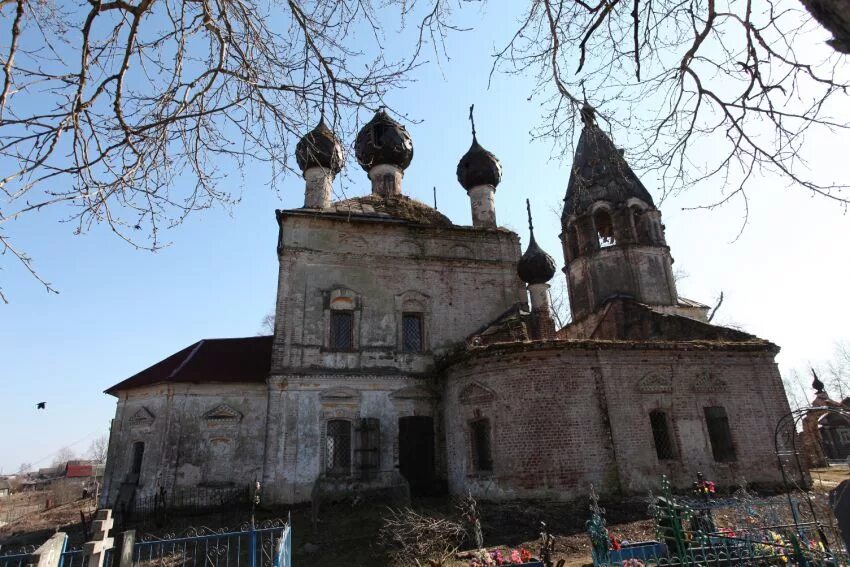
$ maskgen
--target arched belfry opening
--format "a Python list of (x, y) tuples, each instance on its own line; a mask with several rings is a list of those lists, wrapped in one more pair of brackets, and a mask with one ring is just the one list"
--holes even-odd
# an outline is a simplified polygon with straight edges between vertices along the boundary
[(610, 212), (607, 209), (601, 208), (594, 213), (593, 217), (597, 240), (600, 248), (605, 248), (611, 246), (616, 245), (616, 241), (613, 222)]

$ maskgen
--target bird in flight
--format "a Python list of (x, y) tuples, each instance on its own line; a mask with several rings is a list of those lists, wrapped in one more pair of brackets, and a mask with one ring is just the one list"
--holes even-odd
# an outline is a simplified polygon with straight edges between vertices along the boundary
[(39, 402), (35, 405), (37, 405), (37, 409), (46, 409), (46, 402)]

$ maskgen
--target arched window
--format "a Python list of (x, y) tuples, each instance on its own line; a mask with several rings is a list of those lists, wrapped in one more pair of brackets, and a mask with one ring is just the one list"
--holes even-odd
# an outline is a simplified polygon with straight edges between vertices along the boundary
[(669, 423), (665, 412), (659, 410), (650, 411), (650, 420), (653, 436), (654, 443), (658, 460), (671, 460), (675, 458), (675, 452), (669, 427)]
[(608, 247), (616, 244), (613, 224), (610, 213), (605, 209), (598, 209), (593, 216), (594, 224), (600, 248)]
[(419, 312), (405, 312), (402, 316), (402, 351), (417, 353), (423, 351), (423, 315)]
[(652, 232), (653, 222), (649, 215), (648, 216), (644, 210), (636, 206), (631, 207), (635, 238), (638, 243), (647, 244), (651, 244), (654, 240)]
[(349, 352), (357, 349), (357, 328), (358, 324), (357, 307), (357, 296), (354, 292), (344, 289), (335, 289), (330, 292), (327, 305), (328, 311), (328, 330), (327, 347), (331, 350)]
[(345, 420), (331, 420), (327, 422), (326, 435), (326, 470), (328, 474), (344, 476), (350, 474), (351, 470), (351, 442), (352, 438), (351, 423)]
[(398, 310), (396, 320), (398, 325), (397, 342), (398, 348), (401, 352), (412, 353), (419, 353), (429, 351), (429, 328), (431, 308), (431, 301), (430, 297), (416, 290), (409, 290), (396, 296), (396, 305)]
[(491, 447), (491, 434), (490, 421), (486, 418), (482, 418), (471, 422), (470, 427), (473, 471), (478, 472), (488, 472), (493, 470), (493, 465)]

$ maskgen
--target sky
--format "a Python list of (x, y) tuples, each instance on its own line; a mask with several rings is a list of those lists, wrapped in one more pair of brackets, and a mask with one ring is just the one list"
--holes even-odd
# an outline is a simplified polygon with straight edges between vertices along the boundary
[[(194, 215), (165, 235), (172, 245), (155, 253), (134, 250), (101, 225), (82, 235), (73, 235), (74, 225), (60, 222), (62, 211), (48, 212), (11, 229), (17, 241), (23, 244), (41, 274), (61, 292), (49, 294), (17, 266), (0, 257), (2, 284), (11, 302), (0, 310), (0, 472), (13, 473), (24, 461), (36, 467), (50, 465), (55, 454), (65, 446), (83, 456), (94, 438), (107, 434), (116, 403), (103, 390), (202, 338), (252, 336), (261, 331), (261, 319), (274, 308), (277, 279), (275, 208), (296, 208), (303, 204), (304, 179), (289, 175), (278, 193), (267, 188), (269, 171), (253, 167), (242, 181), (235, 175), (230, 182), (244, 185), (241, 202), (231, 208), (218, 207)], [(711, 201), (711, 191), (723, 191), (720, 179), (708, 192), (687, 192), (658, 202), (679, 278), (679, 295), (713, 305), (722, 290), (725, 298), (716, 318), (722, 324), (733, 324), (783, 347), (776, 360), (784, 371), (827, 359), (835, 341), (849, 339), (850, 304), (842, 299), (850, 274), (847, 249), (850, 218), (836, 204), (811, 196), (777, 178), (761, 177), (750, 183), (749, 223), (739, 238), (743, 209), (738, 203), (710, 211), (684, 209)], [(497, 7), (474, 13), (480, 33), (492, 36), (488, 42), (464, 33), (449, 38), (450, 59), (418, 69), (415, 83), (403, 91), (388, 94), (388, 101), (417, 121), (408, 125), (416, 152), (404, 179), (404, 193), (431, 204), (436, 186), (438, 208), (457, 224), (471, 225), (469, 200), (455, 178), (455, 165), (471, 144), (467, 107), (474, 102), (479, 142), (501, 159), (505, 175), (496, 193), (497, 223), (520, 233), (524, 247), (528, 240), (524, 199), (531, 198), (538, 242), (563, 266), (557, 211), (569, 178), (570, 160), (551, 159), (551, 143), (531, 140), (529, 133), (540, 121), (540, 102), (529, 99), (529, 78), (498, 75), (488, 90), (491, 50), (508, 38), (515, 21)], [(848, 177), (848, 159), (832, 139), (810, 139), (816, 155), (813, 166), (835, 181)], [(344, 192), (348, 197), (370, 193), (369, 182), (364, 171), (350, 165)], [(655, 198), (661, 197), (652, 178), (642, 179)], [(40, 401), (48, 402), (45, 411), (35, 410)]]

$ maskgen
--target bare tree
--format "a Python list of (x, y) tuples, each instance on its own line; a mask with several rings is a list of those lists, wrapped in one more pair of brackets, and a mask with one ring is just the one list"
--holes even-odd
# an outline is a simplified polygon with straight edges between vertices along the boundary
[(839, 340), (834, 343), (832, 357), (824, 363), (821, 373), (826, 377), (826, 385), (831, 394), (839, 401), (843, 400), (850, 395), (850, 342), (843, 340)]
[(76, 453), (69, 447), (63, 447), (56, 452), (53, 457), (52, 462), (52, 466), (57, 467), (66, 464), (68, 461), (76, 459), (77, 457)]
[(108, 450), (108, 434), (104, 434), (94, 439), (91, 443), (88, 450), (88, 458), (98, 464), (102, 464), (106, 462)]
[[(46, 1), (6, 0), (0, 4), (5, 39), (0, 44), (0, 190), (5, 199), (0, 208), (0, 253), (17, 260), (51, 292), (55, 289), (37, 274), (29, 257), (10, 235), (11, 222), (61, 205), (79, 233), (101, 222), (133, 246), (153, 250), (163, 245), (161, 230), (179, 223), (192, 212), (239, 199), (225, 172), (261, 163), (270, 165), (272, 187), (291, 166), (287, 159), (292, 142), (312, 125), (321, 111), (344, 138), (356, 128), (359, 110), (382, 104), (383, 93), (402, 84), (420, 61), (426, 43), (440, 58), (443, 38), (452, 29), (450, 8), (471, 4), (460, 0), (93, 0), (79, 5)], [(630, 0), (528, 0), (514, 34), (495, 55), (493, 70), (532, 78), (531, 97), (544, 101), (544, 117), (536, 136), (552, 138), (568, 156), (584, 98), (595, 104), (602, 124), (616, 131), (638, 170), (657, 174), (664, 196), (719, 177), (725, 187), (704, 206), (715, 207), (738, 197), (747, 206), (747, 187), (754, 174), (776, 173), (800, 188), (846, 205), (849, 186), (820, 178), (805, 167), (804, 141), (814, 130), (847, 134), (848, 77), (845, 58), (833, 49), (810, 49), (817, 26), (802, 5), (791, 0)], [(413, 43), (400, 58), (389, 57), (382, 46), (392, 40), (392, 55), (405, 52), (387, 32), (412, 21), (417, 29)], [(821, 21), (840, 22), (842, 12), (823, 10), (839, 0), (804, 0)], [(369, 30), (374, 44), (359, 51), (350, 48), (354, 30)], [(836, 50), (845, 42), (832, 28)]]
[(791, 369), (783, 374), (782, 380), (789, 406), (794, 410), (810, 405), (810, 390), (807, 390), (801, 377), (801, 373), (795, 369)]
[(19, 475), (23, 475), (27, 473), (32, 471), (33, 467), (31, 463), (25, 462), (21, 463), (18, 469), (17, 474)]
[(747, 208), (747, 185), (754, 174), (774, 173), (809, 192), (846, 205), (850, 196), (847, 185), (818, 177), (805, 166), (804, 139), (814, 131), (847, 133), (848, 75), (846, 58), (827, 47), (819, 50), (811, 45), (817, 27), (801, 4), (782, 0), (586, 1), (580, 0), (532, 0), (512, 39), (496, 55), (493, 69), (537, 78), (531, 94), (547, 106), (545, 117), (535, 136), (555, 139), (568, 156), (584, 100), (594, 103), (606, 126), (617, 131), (617, 140), (628, 145), (631, 162), (643, 171), (656, 174), (665, 196), (712, 179), (723, 184), (722, 193), (709, 199), (705, 207), (712, 208), (739, 197)]
[(844, 0), (801, 0), (813, 17), (834, 36), (828, 43), (836, 50), (843, 53), (850, 53), (850, 5)]
[[(289, 167), (289, 145), (315, 124), (321, 112), (341, 135), (356, 127), (358, 109), (381, 106), (383, 93), (402, 84), (426, 41), (441, 41), (447, 30), (445, 0), (283, 0), (275, 3), (258, 0), (92, 0), (80, 4), (18, 0), (0, 2), (4, 29), (0, 84), (0, 190), (6, 201), (0, 207), (0, 252), (17, 260), (51, 292), (55, 289), (37, 274), (28, 255), (10, 239), (9, 223), (63, 203), (78, 233), (103, 222), (120, 237), (136, 247), (154, 250), (163, 245), (160, 230), (182, 222), (189, 213), (238, 199), (238, 193), (222, 183), (229, 166), (243, 170), (257, 162), (271, 166), (273, 186)], [(401, 49), (383, 50), (384, 29), (420, 15), (418, 39), (405, 56), (393, 59), (385, 55), (403, 53)], [(373, 48), (357, 51), (348, 45), (355, 28), (372, 36)]]
[(461, 524), (449, 519), (424, 515), (409, 508), (399, 510), (389, 509), (383, 517), (383, 523), (378, 534), (378, 540), (387, 551), (392, 565), (398, 566), (421, 565), (442, 566), (459, 548), (465, 535), (465, 529)]
[(275, 324), (275, 313), (272, 311), (264, 316), (261, 322), (260, 329), (257, 335), (270, 335), (274, 334)]
[(551, 280), (549, 293), (550, 297), (551, 311), (559, 330), (571, 322), (571, 313), (569, 303), (567, 284), (566, 279), (562, 277), (556, 277)]

